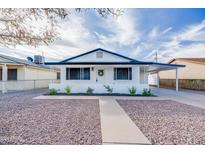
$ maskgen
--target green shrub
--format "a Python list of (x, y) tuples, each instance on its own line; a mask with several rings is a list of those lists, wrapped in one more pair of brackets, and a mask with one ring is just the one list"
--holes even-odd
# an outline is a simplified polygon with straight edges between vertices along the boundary
[(95, 89), (93, 89), (89, 87), (88, 88), (86, 92), (88, 94), (92, 94), (94, 90)]
[(142, 95), (145, 96), (153, 96), (153, 93), (152, 95), (150, 88), (149, 90), (145, 88), (144, 90), (143, 88), (143, 92)]
[(71, 88), (68, 86), (66, 86), (65, 90), (67, 95), (70, 95), (71, 91)]
[(113, 87), (112, 89), (109, 85), (104, 85), (105, 88), (110, 95), (113, 91)]
[(53, 88), (51, 89), (49, 89), (49, 95), (56, 95), (57, 94), (57, 90)]
[(137, 91), (137, 90), (133, 85), (130, 89), (129, 87), (129, 92), (131, 96), (135, 96)]

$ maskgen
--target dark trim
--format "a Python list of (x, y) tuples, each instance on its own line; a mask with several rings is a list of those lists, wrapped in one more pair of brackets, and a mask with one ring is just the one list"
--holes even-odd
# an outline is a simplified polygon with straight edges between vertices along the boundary
[(57, 62), (48, 62), (44, 64), (49, 65), (161, 65), (175, 67), (173, 66), (178, 67), (185, 67), (185, 65), (173, 64), (167, 64), (161, 63), (149, 62), (137, 61), (135, 62), (71, 62), (67, 63)]
[(133, 59), (119, 54), (115, 53), (112, 52), (101, 48), (97, 48), (97, 49), (92, 50), (79, 55), (66, 59), (62, 61), (59, 62), (64, 63), (76, 58), (89, 54), (97, 51), (100, 50), (113, 55), (123, 58), (128, 59), (126, 60), (137, 61)]

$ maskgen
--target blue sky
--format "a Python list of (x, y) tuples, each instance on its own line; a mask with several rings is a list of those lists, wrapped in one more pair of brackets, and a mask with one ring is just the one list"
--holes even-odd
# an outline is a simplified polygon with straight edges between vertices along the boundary
[(104, 48), (139, 60), (152, 61), (155, 53), (158, 52), (160, 62), (166, 62), (172, 58), (185, 57), (205, 57), (205, 9), (125, 9), (123, 15), (117, 18), (111, 16), (105, 19), (99, 16), (92, 10), (88, 10), (82, 13), (77, 13), (71, 10), (72, 13), (67, 21), (61, 21), (59, 30), (60, 34), (60, 39), (56, 41), (50, 46), (41, 46), (37, 48), (33, 48), (24, 46), (17, 46), (16, 49), (0, 48), (1, 53), (21, 58), (25, 58), (28, 56), (32, 56), (35, 54), (44, 54), (48, 61), (56, 61), (70, 57), (95, 48)]

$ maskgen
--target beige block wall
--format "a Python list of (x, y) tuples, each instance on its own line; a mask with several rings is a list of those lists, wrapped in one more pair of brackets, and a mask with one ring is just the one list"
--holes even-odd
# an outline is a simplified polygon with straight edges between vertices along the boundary
[(57, 79), (57, 71), (51, 70), (41, 69), (29, 67), (25, 67), (25, 80), (33, 80), (48, 79)]
[[(179, 78), (182, 79), (205, 79), (205, 65), (193, 63), (182, 61), (177, 61), (177, 60), (172, 63), (173, 64), (180, 64), (185, 65), (187, 66), (183, 68), (179, 68)], [(168, 71), (163, 71), (159, 73), (161, 79), (175, 79), (176, 75), (176, 71), (175, 70), (172, 70)]]

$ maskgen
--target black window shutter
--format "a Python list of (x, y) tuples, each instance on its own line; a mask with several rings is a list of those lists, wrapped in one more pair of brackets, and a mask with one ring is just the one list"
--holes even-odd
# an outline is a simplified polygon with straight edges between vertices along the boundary
[(117, 78), (117, 68), (114, 68), (114, 80), (118, 79)]
[(130, 67), (128, 72), (129, 74), (129, 80), (132, 80), (132, 68)]
[(66, 80), (69, 80), (70, 78), (70, 69), (68, 68), (66, 68)]

